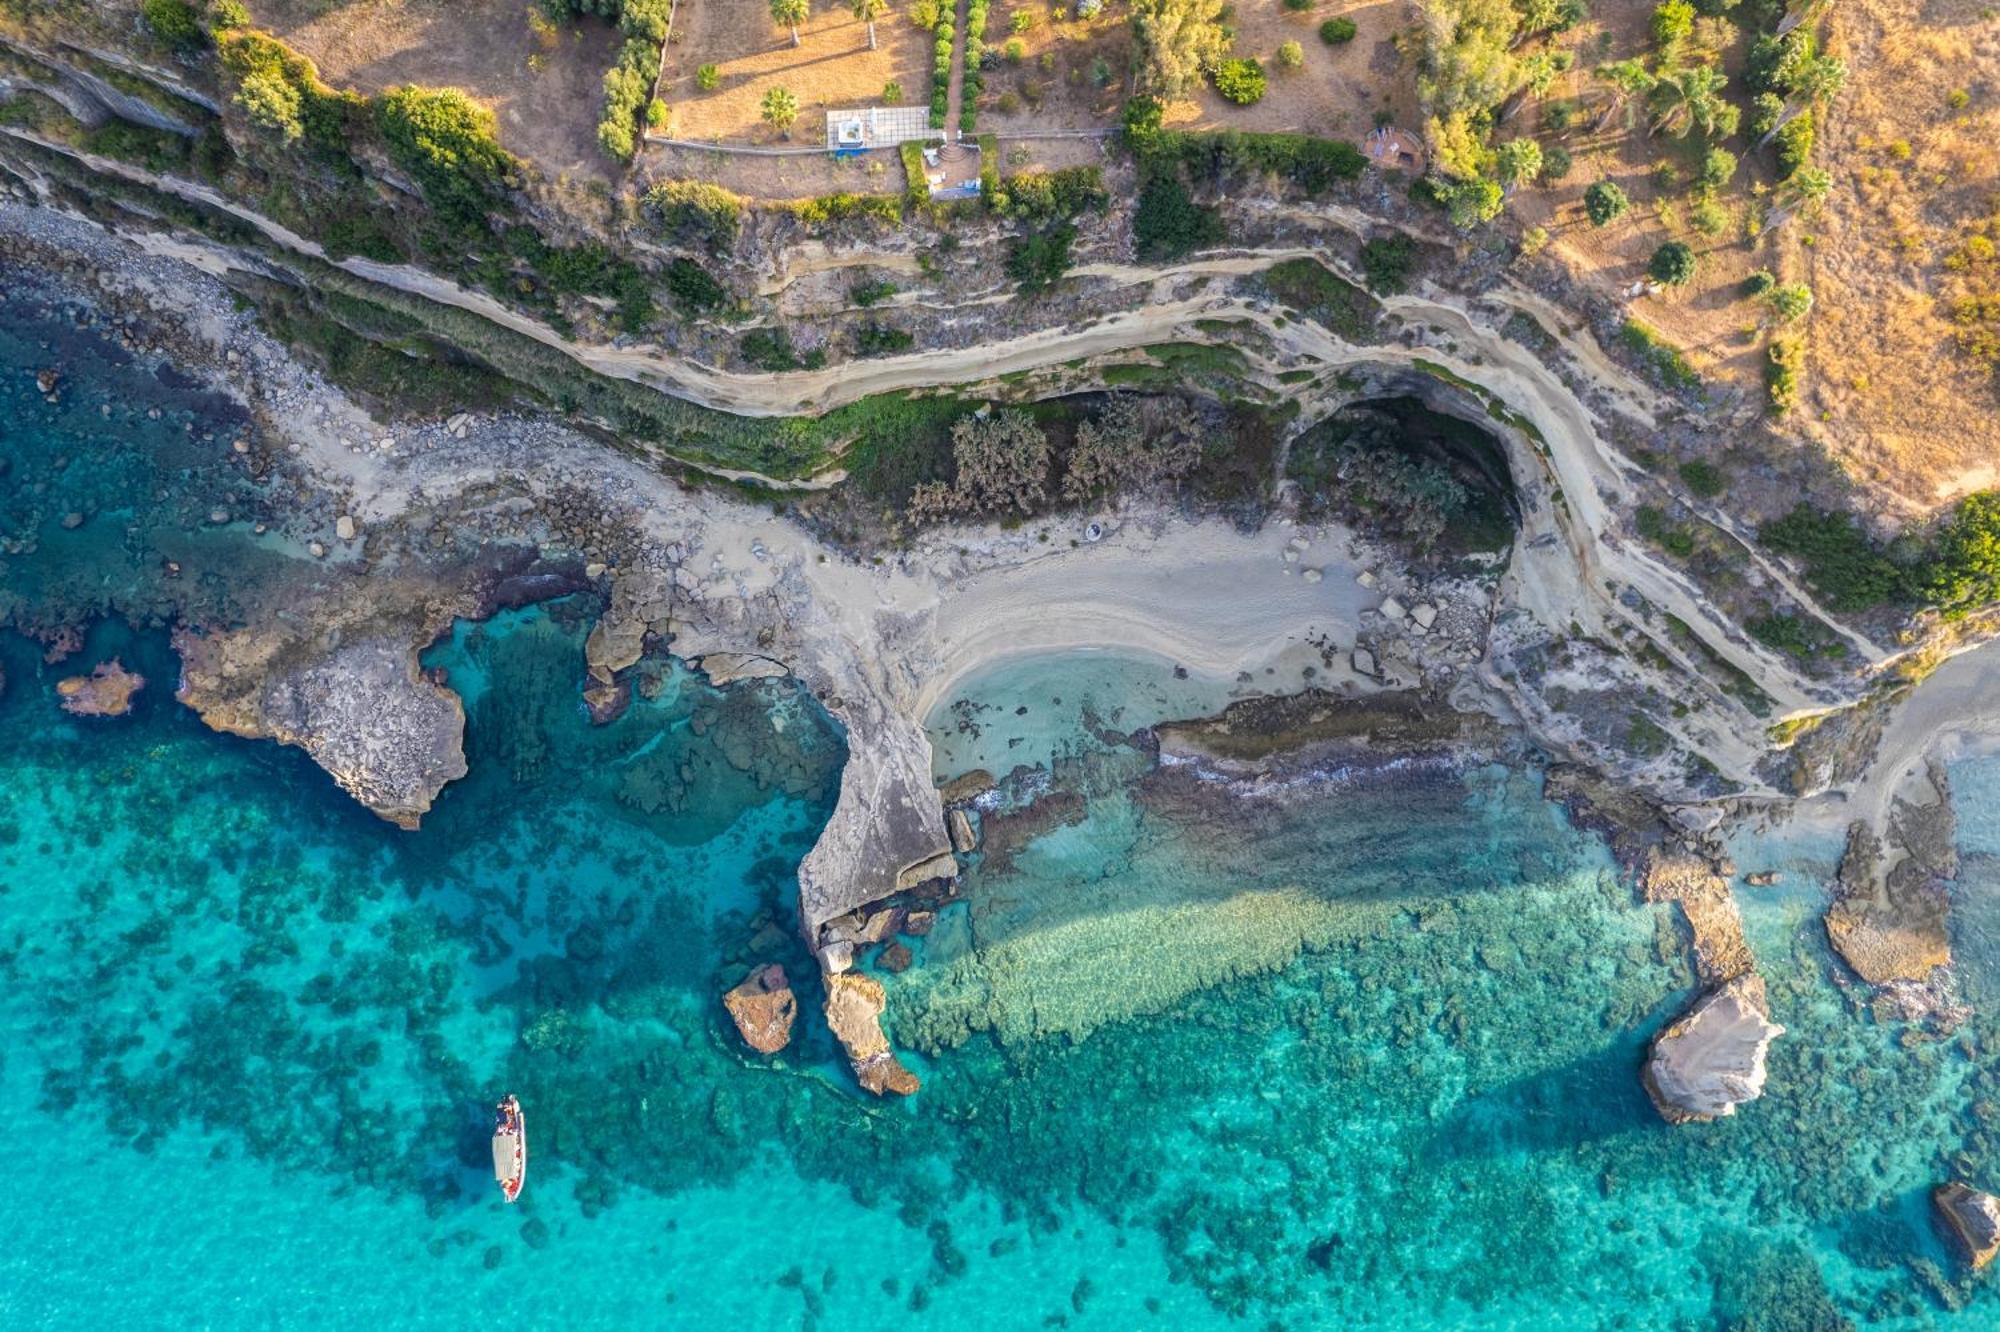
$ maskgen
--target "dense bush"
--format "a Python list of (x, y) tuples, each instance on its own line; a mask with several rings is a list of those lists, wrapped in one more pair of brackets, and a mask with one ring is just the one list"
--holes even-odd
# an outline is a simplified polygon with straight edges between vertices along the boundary
[(1245, 106), (1254, 104), (1261, 100), (1267, 90), (1267, 77), (1261, 63), (1253, 58), (1235, 58), (1222, 61), (1213, 72), (1212, 83), (1217, 93), (1232, 103)]
[(1600, 227), (1607, 225), (1629, 209), (1629, 200), (1622, 189), (1615, 182), (1600, 181), (1591, 185), (1586, 191), (1584, 197), (1585, 210), (1593, 225)]
[(1070, 266), (1070, 253), (1076, 229), (1066, 221), (1015, 239), (1005, 263), (1006, 273), (1018, 283), (1022, 293), (1034, 293), (1045, 289), (1061, 278)]
[(859, 219), (892, 224), (901, 221), (901, 201), (898, 196), (841, 192), (792, 203), (789, 207), (794, 216), (809, 226), (819, 226)]
[(598, 129), (599, 146), (609, 155), (621, 161), (629, 160), (635, 151), (639, 117), (652, 99), (659, 72), (659, 42), (641, 37), (630, 37), (621, 47), (616, 61), (602, 78), (604, 98)]
[(1814, 117), (1810, 110), (1802, 110), (1779, 130), (1775, 141), (1779, 173), (1782, 178), (1789, 178), (1809, 161), (1815, 137)]
[(1544, 150), (1540, 175), (1542, 182), (1554, 182), (1565, 178), (1573, 167), (1573, 159), (1569, 151), (1560, 145), (1553, 145)]
[(739, 341), (739, 351), (753, 367), (775, 373), (802, 368), (817, 369), (825, 364), (825, 351), (816, 348), (802, 357), (795, 352), (787, 330), (759, 328), (746, 333)]
[(188, 49), (200, 46), (206, 41), (207, 31), (193, 7), (184, 0), (144, 0), (141, 12), (147, 27), (162, 40), (176, 47)]
[(743, 214), (743, 200), (729, 191), (706, 181), (663, 181), (644, 195), (644, 203), (655, 219), (663, 235), (676, 243), (698, 247), (719, 255), (734, 244), (740, 232)]
[(1275, 53), (1275, 61), (1279, 68), (1285, 70), (1297, 70), (1303, 66), (1303, 49), (1297, 40), (1289, 40), (1280, 44)]
[(1769, 408), (1775, 414), (1782, 415), (1797, 405), (1800, 379), (1804, 363), (1803, 345), (1797, 338), (1781, 337), (1773, 339), (1766, 351), (1765, 378)]
[(1178, 164), (1198, 178), (1219, 182), (1233, 175), (1270, 174), (1316, 198), (1338, 183), (1358, 178), (1367, 167), (1367, 158), (1351, 142), (1295, 134), (1228, 131), (1209, 133), (1156, 130), (1132, 140), (1147, 165)]
[(1910, 576), (1849, 517), (1821, 511), (1801, 503), (1784, 517), (1762, 525), (1758, 538), (1772, 550), (1801, 559), (1807, 584), (1829, 608), (1839, 611), (1855, 611), (1886, 603), (1911, 600)]
[(1678, 474), (1691, 493), (1702, 498), (1713, 498), (1722, 494), (1726, 486), (1726, 480), (1720, 469), (1705, 460), (1692, 460), (1678, 465)]
[(1318, 35), (1323, 42), (1329, 45), (1340, 45), (1354, 40), (1358, 30), (1356, 24), (1351, 18), (1337, 17), (1325, 21), (1318, 27)]
[(876, 279), (856, 283), (850, 289), (850, 298), (854, 304), (863, 308), (869, 308), (894, 296), (898, 290), (894, 283), (886, 280)]
[(1924, 595), (1949, 615), (1962, 614), (2000, 599), (2000, 492), (1986, 491), (1963, 498), (1951, 520), (1939, 532), (1924, 574)]
[(855, 347), (856, 355), (864, 357), (891, 354), (909, 349), (913, 345), (914, 337), (910, 332), (874, 322), (861, 324), (856, 330)]
[(1164, 169), (1148, 172), (1140, 190), (1133, 222), (1135, 251), (1140, 258), (1152, 261), (1176, 259), (1196, 249), (1218, 245), (1224, 238), (1224, 227), (1218, 210), (1197, 205), (1177, 171)]
[(686, 313), (702, 313), (721, 307), (728, 299), (729, 292), (703, 267), (685, 258), (677, 258), (668, 266), (666, 284), (671, 298)]
[(486, 216), (516, 160), (497, 143), (493, 114), (456, 89), (429, 89), (406, 85), (383, 94), (376, 103), (377, 123), (395, 161), (417, 181), (432, 209), (443, 219), (462, 226), (484, 228)]
[(1667, 241), (1657, 248), (1648, 264), (1648, 274), (1656, 281), (1669, 286), (1685, 286), (1694, 277), (1698, 264), (1697, 256), (1685, 242)]
[(1101, 167), (1081, 166), (1046, 172), (1025, 172), (1007, 177), (999, 192), (991, 200), (1002, 214), (1038, 223), (1073, 218), (1085, 212), (1100, 211), (1110, 202), (1110, 194), (1104, 184)]
[(1391, 236), (1371, 238), (1361, 246), (1359, 261), (1370, 289), (1380, 294), (1393, 294), (1404, 290), (1417, 255), (1417, 244), (1407, 235), (1396, 234)]
[(1813, 295), (1810, 287), (1803, 283), (1791, 283), (1772, 287), (1767, 298), (1773, 311), (1782, 322), (1791, 323), (1801, 320), (1810, 312), (1813, 304)]

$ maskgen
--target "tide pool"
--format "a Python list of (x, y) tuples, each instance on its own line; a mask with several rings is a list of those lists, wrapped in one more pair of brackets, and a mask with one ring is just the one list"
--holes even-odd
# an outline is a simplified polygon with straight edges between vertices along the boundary
[[(1337, 773), (1260, 795), (1157, 764), (1136, 730), (1166, 717), (1209, 711), (1258, 682), (1180, 678), (1170, 664), (1096, 654), (1006, 662), (934, 718), (941, 776), (981, 765), (1010, 780), (984, 804), (987, 843), (907, 973), (888, 977), (891, 1032), (926, 1085), (904, 1103), (859, 1094), (817, 1014), (818, 989), (791, 920), (797, 866), (832, 806), (845, 740), (796, 686), (762, 681), (716, 690), (666, 658), (646, 660), (630, 712), (593, 728), (578, 697), (592, 604), (577, 598), (460, 626), (425, 657), (466, 700), (470, 769), (412, 835), (369, 816), (299, 753), (210, 733), (170, 697), (176, 666), (159, 627), (161, 540), (188, 543), (180, 577), (225, 607), (233, 575), (282, 579), (287, 552), (248, 526), (260, 488), (181, 446), (227, 424), (143, 368), (77, 356), (60, 405), (19, 390), (55, 335), (14, 327), (0, 346), (15, 413), (0, 441), (15, 469), (0, 590), (26, 624), (90, 617), (82, 650), (52, 666), (26, 638), (0, 636), (0, 1118), (14, 1135), (0, 1211), (0, 1327), (646, 1328), (657, 1327), (1652, 1329), (2000, 1326), (1992, 1283), (1961, 1280), (1928, 1224), (1926, 1190), (1948, 1176), (2000, 1186), (1995, 847), (2000, 761), (1954, 764), (1964, 865), (1953, 917), (1972, 1020), (1941, 1042), (1883, 1016), (1833, 965), (1818, 918), (1837, 847), (1780, 835), (1735, 847), (1744, 868), (1783, 867), (1783, 884), (1741, 896), (1778, 1022), (1766, 1097), (1716, 1125), (1664, 1125), (1637, 1080), (1647, 1039), (1694, 994), (1681, 933), (1667, 911), (1637, 903), (1601, 844), (1544, 801), (1535, 769), (1429, 763)], [(770, 1061), (742, 1049), (718, 995), (761, 961), (783, 961), (802, 991), (794, 1046)], [(150, 678), (132, 717), (86, 722), (57, 709), (54, 682), (114, 655)], [(532, 1159), (522, 1204), (500, 1204), (487, 1160), (488, 1107), (509, 1090), (526, 1106)]]

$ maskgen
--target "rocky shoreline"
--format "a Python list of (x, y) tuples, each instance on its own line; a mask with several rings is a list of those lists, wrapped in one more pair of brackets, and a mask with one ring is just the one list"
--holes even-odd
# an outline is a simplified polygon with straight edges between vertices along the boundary
[[(1480, 580), (1418, 583), (1352, 534), (1275, 522), (1250, 537), (1127, 505), (1103, 545), (1051, 551), (1028, 532), (933, 532), (888, 567), (868, 568), (826, 549), (793, 524), (721, 492), (690, 490), (543, 418), (458, 412), (388, 431), (301, 366), (236, 310), (215, 280), (44, 209), (0, 206), (0, 255), (37, 268), (101, 308), (135, 355), (160, 357), (240, 398), (254, 425), (236, 456), (272, 493), (266, 522), (293, 548), (283, 586), (225, 620), (180, 605), (181, 698), (218, 729), (299, 745), (360, 801), (391, 821), (412, 828), (444, 785), (463, 772), (463, 712), (447, 683), (424, 678), (416, 655), (457, 619), (479, 619), (500, 605), (588, 590), (607, 604), (579, 673), (579, 692), (599, 718), (614, 715), (642, 657), (668, 649), (721, 681), (781, 674), (797, 677), (847, 730), (850, 756), (833, 817), (800, 871), (800, 926), (829, 981), (850, 972), (854, 945), (886, 902), (949, 881), (982, 832), (961, 800), (939, 799), (921, 717), (950, 682), (1023, 641), (996, 642), (1009, 625), (1046, 650), (1103, 636), (1208, 653), (1205, 668), (1265, 668), (1278, 695), (1210, 719), (1159, 728), (1160, 754), (1264, 781), (1318, 767), (1355, 742), (1402, 752), (1476, 751), (1516, 721), (1521, 687), (1483, 676), (1494, 608)], [(1724, 1089), (1740, 1104), (1760, 1086), (1762, 1049), (1782, 1031), (1762, 1015), (1720, 851), (1721, 807), (1668, 808), (1611, 781), (1581, 800), (1564, 778), (1550, 792), (1610, 832), (1650, 898), (1679, 903), (1705, 990), (1649, 1065), (1646, 1082), (1670, 1118)], [(1129, 623), (1111, 610), (1160, 606), (1158, 550), (1211, 564), (1224, 579), (1261, 567), (1285, 594), (1241, 624), (1200, 603), (1167, 607)], [(1922, 817), (1905, 811), (1898, 833), (1906, 852), (1889, 872), (1887, 903), (1917, 902), (1934, 929), (1943, 870)], [(873, 1000), (848, 996), (856, 1071), (877, 1090), (904, 1090), (857, 1016)], [(1838, 944), (1873, 920), (1857, 888), (1828, 922)], [(1088, 613), (1050, 619), (1049, 586), (1072, 588)], [(1728, 1040), (1707, 1034), (1726, 1015)]]

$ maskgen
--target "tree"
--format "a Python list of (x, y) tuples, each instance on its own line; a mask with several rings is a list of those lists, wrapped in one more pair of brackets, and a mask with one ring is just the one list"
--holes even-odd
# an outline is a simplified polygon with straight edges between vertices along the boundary
[(1776, 228), (1784, 225), (1800, 212), (1821, 204), (1831, 189), (1831, 177), (1824, 169), (1807, 165), (1800, 167), (1778, 185), (1776, 195), (1780, 205), (1767, 222), (1770, 227)]
[(1733, 178), (1738, 166), (1738, 158), (1726, 149), (1717, 147), (1708, 149), (1702, 160), (1696, 183), (1702, 189), (1710, 191), (1719, 190)]
[(984, 515), (1007, 510), (1029, 513), (1045, 499), (1051, 452), (1046, 435), (1024, 410), (1010, 409), (982, 417), (971, 415), (960, 419), (951, 430), (956, 475), (952, 483), (927, 482), (917, 487), (911, 498), (910, 515), (921, 523), (956, 514)]
[(1809, 104), (1824, 102), (1834, 97), (1844, 85), (1847, 69), (1843, 61), (1829, 56), (1815, 56), (1798, 62), (1787, 70), (1786, 86), (1791, 95)]
[(1220, 20), (1227, 0), (1133, 0), (1131, 21), (1141, 56), (1141, 81), (1148, 90), (1169, 100), (1185, 96), (1200, 86), (1205, 71), (1221, 62), (1231, 42)]
[(1647, 272), (1655, 280), (1667, 286), (1683, 286), (1693, 279), (1697, 266), (1697, 256), (1686, 243), (1678, 241), (1668, 241), (1657, 248), (1650, 261)]
[(1200, 461), (1201, 443), (1197, 428), (1182, 414), (1171, 420), (1149, 422), (1139, 399), (1123, 394), (1112, 396), (1097, 419), (1079, 423), (1061, 486), (1064, 499), (1082, 501), (1124, 490), (1142, 490), (1180, 478)]
[(1736, 107), (1720, 95), (1728, 79), (1714, 67), (1697, 65), (1670, 71), (1658, 76), (1649, 94), (1649, 99), (1658, 117), (1651, 132), (1656, 133), (1664, 129), (1683, 139), (1691, 129), (1699, 128), (1709, 138), (1724, 138), (1735, 131), (1740, 113)]
[(887, 9), (886, 0), (849, 0), (849, 8), (856, 18), (866, 24), (870, 50), (877, 49), (875, 22)]
[(1926, 597), (1950, 616), (1961, 615), (2000, 597), (2000, 492), (1982, 491), (1963, 498), (1955, 515), (1939, 534), (1924, 580)]
[(1772, 287), (1767, 294), (1767, 298), (1775, 314), (1784, 322), (1791, 323), (1802, 319), (1809, 313), (1813, 303), (1813, 295), (1810, 287), (1803, 283), (1792, 283)]
[(1540, 145), (1531, 138), (1516, 138), (1500, 145), (1497, 151), (1497, 170), (1499, 181), (1509, 186), (1533, 179), (1540, 174), (1543, 164), (1543, 155)]
[(1629, 59), (1600, 66), (1596, 72), (1597, 77), (1611, 83), (1614, 90), (1612, 98), (1598, 122), (1600, 129), (1632, 98), (1643, 98), (1651, 93), (1657, 80), (1640, 60)]
[(1652, 18), (1652, 31), (1656, 44), (1665, 52), (1671, 52), (1692, 34), (1695, 10), (1690, 0), (1663, 0), (1655, 9)]
[(798, 25), (806, 21), (809, 16), (809, 0), (769, 0), (769, 9), (775, 23), (790, 27), (793, 47), (799, 47), (801, 43)]
[(1601, 227), (1605, 226), (1626, 212), (1629, 207), (1629, 200), (1624, 192), (1615, 182), (1600, 181), (1593, 184), (1586, 190), (1584, 198), (1585, 210), (1594, 226)]
[(1445, 198), (1448, 214), (1453, 224), (1461, 229), (1468, 230), (1497, 216), (1504, 204), (1504, 196), (1500, 185), (1495, 181), (1484, 178), (1456, 182), (1446, 189)]
[(1434, 115), (1445, 116), (1462, 109), (1478, 110), (1497, 106), (1523, 82), (1520, 64), (1511, 53), (1522, 19), (1510, 0), (1418, 0), (1421, 48), (1418, 77), (1419, 95)]
[(763, 97), (761, 105), (762, 119), (782, 135), (786, 134), (798, 118), (799, 106), (796, 96), (783, 87), (772, 87)]

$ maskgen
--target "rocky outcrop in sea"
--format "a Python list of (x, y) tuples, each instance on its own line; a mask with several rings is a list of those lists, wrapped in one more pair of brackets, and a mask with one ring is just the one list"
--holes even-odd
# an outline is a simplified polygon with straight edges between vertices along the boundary
[(1656, 1036), (1644, 1073), (1644, 1085), (1661, 1115), (1673, 1124), (1707, 1121), (1734, 1114), (1737, 1107), (1762, 1095), (1766, 1077), (1766, 1056), (1770, 1043), (1786, 1029), (1769, 1020), (1764, 982), (1760, 976), (1749, 972), (1708, 991), (1682, 1016)]

